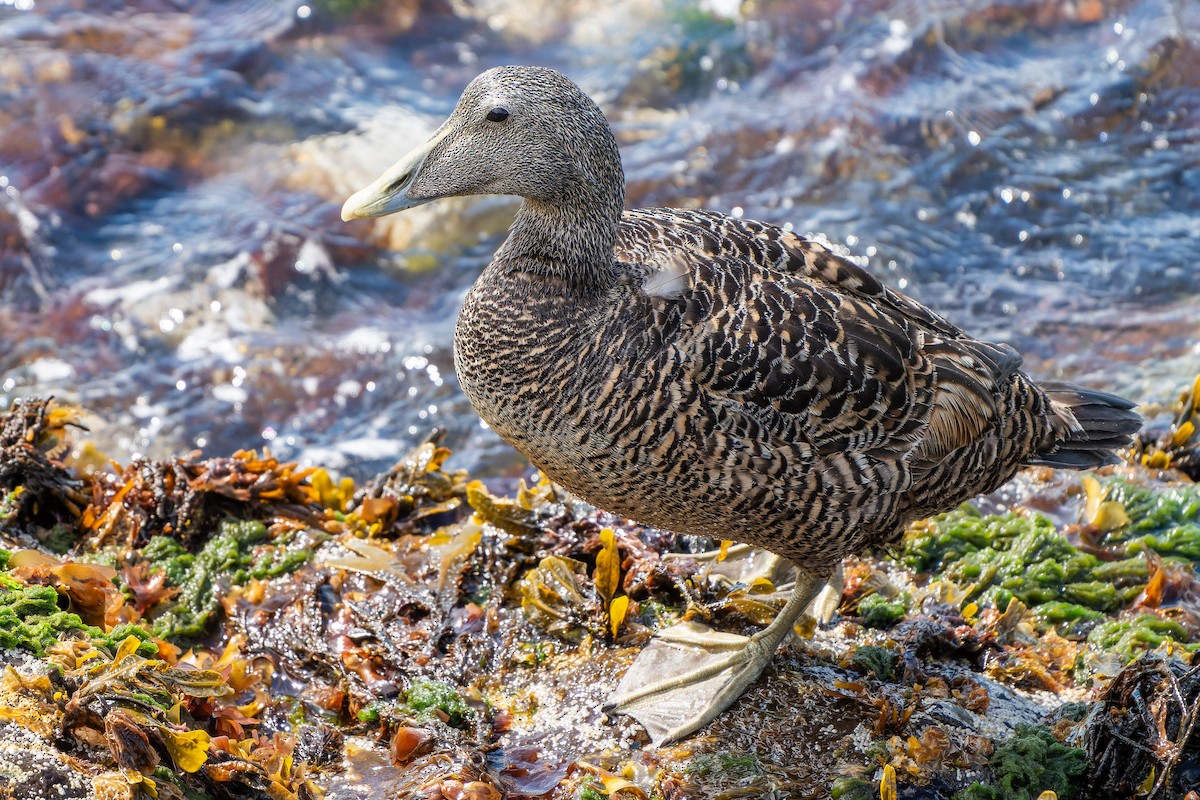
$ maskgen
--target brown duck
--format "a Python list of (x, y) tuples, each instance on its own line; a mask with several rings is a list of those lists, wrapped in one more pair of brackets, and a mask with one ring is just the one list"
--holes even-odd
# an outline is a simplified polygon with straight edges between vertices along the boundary
[(998, 488), (1025, 464), (1087, 469), (1111, 462), (1141, 424), (1132, 404), (1114, 395), (1062, 384), (1038, 383), (1020, 371), (1021, 357), (1009, 346), (979, 341), (824, 246), (773, 226), (711, 212), (665, 209), (623, 210), (624, 180), (618, 148), (602, 111), (576, 85), (555, 70), (503, 66), (472, 80), (448, 120), (422, 145), (345, 203), (343, 219), (384, 215), (450, 195), (505, 194), (524, 198), (507, 239), (467, 295), (458, 319), (454, 348), (459, 382), (482, 419), (555, 481), (601, 508), (665, 530), (740, 540), (790, 559), (799, 570), (792, 597), (773, 623), (752, 637), (731, 636), (689, 622), (661, 632), (655, 671), (676, 674), (620, 687), (611, 707), (639, 716), (657, 743), (687, 735), (713, 719), (753, 682), (844, 556), (897, 537), (908, 523)]

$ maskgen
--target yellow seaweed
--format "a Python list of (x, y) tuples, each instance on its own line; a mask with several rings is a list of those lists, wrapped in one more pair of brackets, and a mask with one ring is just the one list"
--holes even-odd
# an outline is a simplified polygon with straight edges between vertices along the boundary
[(208, 733), (202, 730), (194, 730), (178, 732), (162, 725), (160, 729), (167, 748), (177, 767), (185, 772), (192, 773), (197, 772), (207, 760), (210, 737)]
[(533, 621), (552, 631), (566, 628), (574, 613), (583, 609), (587, 602), (579, 591), (576, 581), (577, 577), (583, 575), (585, 568), (583, 564), (573, 559), (555, 556), (547, 556), (540, 561), (538, 567), (529, 571), (516, 585), (521, 596), (522, 607)]
[(607, 527), (601, 530), (600, 535), (601, 548), (596, 557), (596, 566), (593, 576), (596, 588), (602, 600), (605, 607), (609, 606), (618, 589), (620, 576), (620, 557), (616, 544), (614, 531)]
[(629, 598), (626, 594), (612, 600), (609, 606), (609, 613), (610, 629), (614, 640), (617, 636), (620, 628), (627, 613), (629, 604)]
[(879, 790), (881, 800), (896, 800), (897, 796), (896, 775), (895, 768), (890, 764), (886, 764), (884, 768)]

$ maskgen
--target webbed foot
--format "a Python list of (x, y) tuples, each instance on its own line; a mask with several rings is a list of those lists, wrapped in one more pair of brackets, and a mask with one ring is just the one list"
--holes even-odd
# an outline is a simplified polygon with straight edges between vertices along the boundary
[(605, 706), (605, 711), (629, 714), (644, 725), (656, 746), (687, 736), (715, 719), (751, 685), (771, 661), (778, 646), (791, 632), (796, 621), (825, 585), (825, 581), (800, 571), (788, 602), (768, 627), (750, 637), (720, 632), (696, 622), (683, 622), (659, 632), (630, 668)]

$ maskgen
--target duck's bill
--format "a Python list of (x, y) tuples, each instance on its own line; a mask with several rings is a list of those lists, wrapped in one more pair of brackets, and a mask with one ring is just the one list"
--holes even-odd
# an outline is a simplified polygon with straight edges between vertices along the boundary
[(341, 211), (343, 221), (361, 218), (379, 217), (427, 203), (437, 197), (413, 197), (410, 191), (427, 158), (442, 136), (438, 135), (412, 151), (391, 167), (372, 183), (346, 200)]

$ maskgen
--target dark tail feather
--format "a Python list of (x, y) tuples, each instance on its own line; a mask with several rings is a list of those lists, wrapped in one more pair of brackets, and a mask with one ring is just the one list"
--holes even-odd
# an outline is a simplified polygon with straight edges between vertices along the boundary
[(1028, 460), (1026, 464), (1075, 469), (1087, 469), (1120, 462), (1113, 451), (1130, 444), (1134, 433), (1139, 431), (1144, 421), (1134, 409), (1136, 404), (1114, 394), (1058, 382), (1042, 382), (1041, 387), (1055, 403), (1068, 408), (1082, 430), (1069, 430), (1049, 448)]

